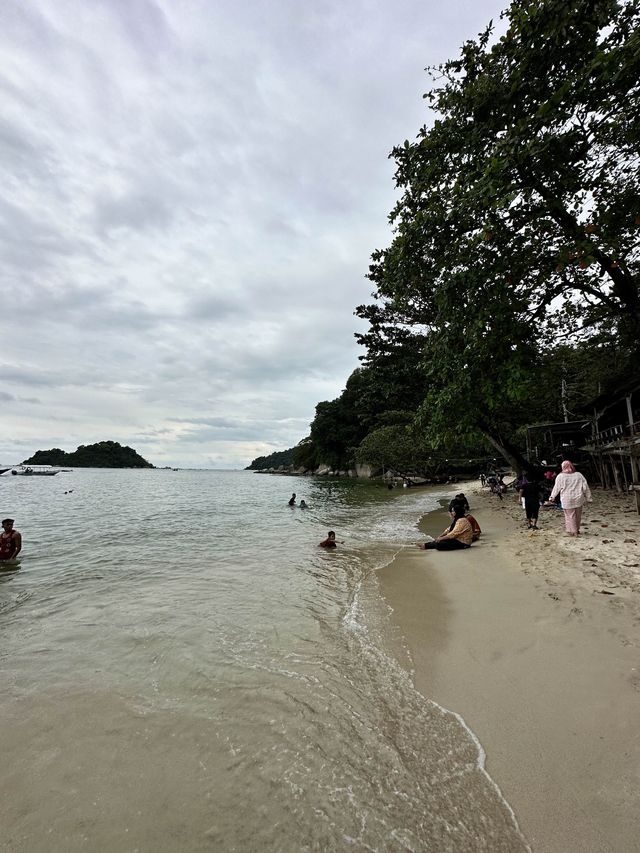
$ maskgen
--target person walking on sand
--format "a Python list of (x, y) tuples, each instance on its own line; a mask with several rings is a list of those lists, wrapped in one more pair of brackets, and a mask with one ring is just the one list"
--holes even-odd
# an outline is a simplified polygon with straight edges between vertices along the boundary
[(583, 505), (593, 500), (587, 481), (581, 473), (577, 472), (572, 462), (565, 460), (562, 464), (561, 473), (556, 476), (553, 489), (550, 496), (551, 502), (559, 495), (565, 518), (565, 528), (568, 535), (573, 536), (579, 536)]
[(22, 540), (20, 532), (12, 528), (15, 520), (8, 518), (1, 521), (3, 531), (0, 535), (0, 561), (5, 561), (14, 560), (20, 552), (22, 547)]
[(432, 541), (417, 546), (423, 550), (434, 549), (443, 551), (448, 550), (465, 549), (470, 547), (473, 540), (473, 530), (471, 524), (464, 514), (464, 507), (460, 504), (455, 504), (451, 512), (452, 521), (449, 527), (445, 528), (442, 534)]
[(520, 486), (518, 492), (518, 498), (523, 502), (528, 525), (528, 529), (537, 530), (539, 529), (537, 525), (540, 506), (540, 487), (538, 482), (529, 481), (525, 477), (525, 481)]

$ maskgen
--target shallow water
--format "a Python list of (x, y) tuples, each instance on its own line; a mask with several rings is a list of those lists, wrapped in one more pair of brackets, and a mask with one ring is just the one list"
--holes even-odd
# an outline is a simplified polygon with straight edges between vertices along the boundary
[[(194, 851), (313, 850), (518, 851), (527, 849), (507, 804), (480, 766), (478, 746), (460, 719), (421, 697), (388, 650), (393, 642), (374, 569), (388, 562), (400, 547), (419, 538), (415, 524), (422, 513), (437, 506), (439, 494), (415, 490), (389, 490), (364, 482), (265, 476), (248, 472), (79, 470), (51, 478), (0, 478), (1, 509), (15, 518), (25, 540), (19, 571), (0, 574), (0, 656), (3, 690), (0, 702), (4, 849), (14, 851)], [(345, 544), (330, 553), (316, 546), (331, 527)], [(293, 489), (312, 506), (306, 511), (286, 506)]]

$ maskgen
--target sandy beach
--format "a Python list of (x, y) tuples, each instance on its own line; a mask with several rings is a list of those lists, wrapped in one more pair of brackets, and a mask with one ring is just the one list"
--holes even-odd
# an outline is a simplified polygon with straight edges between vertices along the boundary
[[(380, 584), (409, 650), (416, 688), (428, 697), (461, 715), (480, 741), (486, 753), (486, 768), (512, 807), (534, 853), (630, 853), (639, 849), (640, 827), (640, 520), (631, 497), (597, 489), (585, 512), (581, 537), (565, 537), (562, 511), (541, 511), (539, 532), (527, 531), (524, 513), (511, 492), (501, 501), (472, 482), (452, 487), (452, 495), (464, 490), (483, 531), (480, 541), (464, 552), (424, 552), (408, 546), (380, 574)], [(449, 520), (444, 509), (423, 518), (420, 530), (437, 536)]]

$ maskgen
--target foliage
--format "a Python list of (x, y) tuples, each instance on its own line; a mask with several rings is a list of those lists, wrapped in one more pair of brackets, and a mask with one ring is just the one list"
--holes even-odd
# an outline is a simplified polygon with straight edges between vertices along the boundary
[(318, 457), (316, 446), (310, 436), (308, 436), (300, 441), (294, 449), (294, 466), (297, 468), (302, 468), (308, 471), (315, 470), (319, 465), (321, 461)]
[(277, 468), (281, 466), (288, 467), (294, 464), (294, 455), (295, 447), (281, 451), (277, 451), (267, 455), (255, 458), (245, 470), (258, 470), (272, 468)]
[(376, 286), (374, 304), (359, 307), (356, 313), (370, 322), (370, 331), (359, 339), (368, 348), (365, 364), (372, 368), (398, 351), (419, 357), (426, 389), (418, 417), (428, 440), (436, 445), (481, 435), (519, 468), (523, 462), (512, 443), (519, 425), (531, 419), (532, 395), (541, 358), (562, 336), (597, 335), (610, 343), (619, 336), (636, 350), (640, 339), (640, 294), (638, 282), (640, 111), (640, 10), (637, 2), (618, 3), (613, 0), (514, 0), (506, 13), (507, 33), (492, 44), (492, 27), (463, 46), (460, 57), (432, 71), (436, 84), (426, 97), (437, 117), (432, 127), (421, 129), (417, 141), (394, 148), (397, 185), (403, 193), (390, 218), (396, 233), (390, 247), (374, 254), (369, 276)]
[(77, 467), (116, 468), (153, 468), (154, 466), (143, 458), (132, 448), (128, 446), (121, 446), (118, 442), (110, 441), (104, 441), (90, 445), (80, 445), (75, 452), (67, 453), (58, 448), (42, 451), (36, 451), (32, 457), (24, 461), (24, 464), (52, 465), (59, 466), (67, 465)]

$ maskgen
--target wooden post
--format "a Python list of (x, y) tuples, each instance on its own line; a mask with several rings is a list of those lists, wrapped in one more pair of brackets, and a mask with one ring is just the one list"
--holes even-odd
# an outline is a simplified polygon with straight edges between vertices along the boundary
[[(626, 396), (626, 402), (630, 431), (630, 441), (633, 442), (634, 434), (634, 423), (631, 399), (631, 394)], [(635, 483), (640, 481), (638, 470), (638, 466), (632, 452), (633, 448), (633, 444), (630, 444), (630, 460), (632, 481)]]
[(619, 493), (622, 491), (620, 483), (619, 473), (613, 455), (611, 457), (611, 465), (616, 489)]
[(625, 464), (624, 456), (622, 451), (620, 451), (620, 461), (624, 480), (625, 488), (625, 492), (629, 491), (628, 490), (628, 483)]

